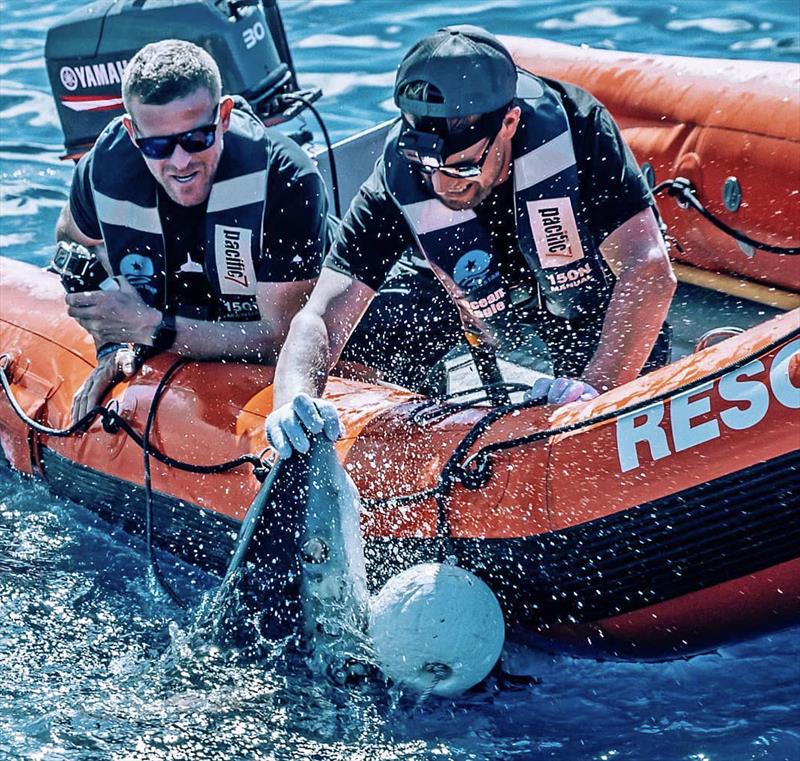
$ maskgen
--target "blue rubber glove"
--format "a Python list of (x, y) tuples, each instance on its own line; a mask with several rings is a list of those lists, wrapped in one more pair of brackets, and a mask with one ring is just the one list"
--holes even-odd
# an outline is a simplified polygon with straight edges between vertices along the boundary
[(287, 459), (295, 450), (301, 453), (309, 452), (311, 436), (322, 433), (331, 441), (339, 440), (344, 432), (335, 407), (332, 403), (300, 393), (289, 402), (276, 409), (268, 416), (265, 425), (267, 439), (278, 454), (281, 459)]
[(546, 399), (547, 404), (562, 405), (577, 401), (587, 401), (598, 396), (599, 392), (588, 384), (580, 380), (562, 377), (556, 378), (543, 377), (536, 380), (532, 388), (525, 392), (524, 401), (534, 401)]

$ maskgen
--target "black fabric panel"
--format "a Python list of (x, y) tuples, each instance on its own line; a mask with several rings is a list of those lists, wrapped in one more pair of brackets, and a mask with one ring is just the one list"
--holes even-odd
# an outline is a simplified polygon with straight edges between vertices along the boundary
[[(204, 570), (222, 574), (227, 567), (239, 528), (239, 522), (229, 517), (158, 492), (152, 492), (153, 511), (153, 543)], [(95, 512), (108, 521), (135, 535), (143, 535), (145, 527), (145, 492), (142, 486), (119, 479), (76, 463), (46, 448), (41, 449), (41, 461), (48, 487), (55, 495), (69, 499)]]
[[(800, 490), (800, 453), (794, 452), (664, 498), (567, 529), (519, 539), (455, 539), (453, 545), (459, 564), (483, 578), (500, 598), (509, 624), (586, 622), (621, 614), (674, 598), (800, 557), (800, 514), (796, 496)], [(156, 492), (153, 496), (155, 544), (206, 570), (220, 572), (225, 570), (239, 526), (236, 520)], [(82, 504), (132, 533), (142, 534), (144, 526), (144, 489), (77, 464), (43, 448), (42, 465), (52, 492)], [(414, 564), (437, 559), (435, 541), (428, 539), (370, 539), (365, 546), (371, 588), (376, 590), (395, 573)]]

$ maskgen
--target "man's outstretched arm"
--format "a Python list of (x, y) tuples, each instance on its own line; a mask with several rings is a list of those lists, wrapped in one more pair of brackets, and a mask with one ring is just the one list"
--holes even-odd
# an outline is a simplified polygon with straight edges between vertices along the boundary
[(667, 315), (670, 303), (676, 288), (676, 281), (656, 217), (651, 208), (646, 208), (632, 217), (609, 235), (599, 248), (617, 278), (607, 310), (598, 347), (583, 375), (583, 380), (599, 391), (620, 385), (637, 377), (648, 358)]
[(339, 436), (338, 416), (333, 405), (320, 399), (331, 367), (337, 360), (346, 342), (376, 293), (364, 284), (342, 273), (324, 267), (308, 302), (293, 319), (277, 364), (274, 383), (274, 406), (266, 424), (268, 438), (282, 457), (288, 457), (293, 449), (307, 451), (309, 443), (307, 434), (324, 432), (331, 440)]

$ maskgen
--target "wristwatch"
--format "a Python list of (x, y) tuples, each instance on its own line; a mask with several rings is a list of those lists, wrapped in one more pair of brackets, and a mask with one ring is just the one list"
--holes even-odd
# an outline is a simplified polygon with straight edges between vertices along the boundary
[(176, 336), (176, 319), (174, 314), (163, 311), (161, 321), (155, 330), (152, 336), (152, 349), (156, 352), (168, 351), (173, 346)]

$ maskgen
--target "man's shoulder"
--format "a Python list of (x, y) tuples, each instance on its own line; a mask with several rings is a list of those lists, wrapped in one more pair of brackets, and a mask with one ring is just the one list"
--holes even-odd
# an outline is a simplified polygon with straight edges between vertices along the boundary
[(271, 170), (287, 180), (296, 179), (309, 174), (318, 175), (318, 171), (312, 159), (305, 150), (290, 137), (275, 128), (266, 128), (266, 148)]
[(577, 85), (559, 80), (545, 77), (539, 78), (557, 94), (569, 117), (571, 122), (588, 120), (593, 119), (599, 110), (604, 110), (604, 105), (585, 89)]

